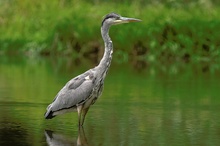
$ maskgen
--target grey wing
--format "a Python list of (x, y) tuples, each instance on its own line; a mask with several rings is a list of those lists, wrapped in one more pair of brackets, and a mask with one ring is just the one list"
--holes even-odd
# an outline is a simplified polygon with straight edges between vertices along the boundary
[(94, 78), (94, 73), (90, 70), (72, 79), (59, 91), (52, 104), (48, 106), (48, 109), (46, 110), (49, 110), (53, 112), (58, 111), (64, 109), (72, 108), (84, 103), (88, 98), (91, 94), (94, 86), (95, 76)]

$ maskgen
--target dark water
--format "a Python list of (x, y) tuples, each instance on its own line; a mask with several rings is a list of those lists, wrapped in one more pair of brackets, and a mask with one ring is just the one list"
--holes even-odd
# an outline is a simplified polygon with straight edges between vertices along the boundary
[(47, 106), (53, 99), (56, 94), (67, 81), (71, 78), (94, 66), (90, 61), (69, 61), (68, 59), (28, 58), (1, 57), (0, 62), (0, 145), (4, 146), (11, 145), (17, 146), (30, 145), (108, 145), (135, 146), (158, 145), (178, 145), (182, 146), (191, 145), (219, 145), (220, 141), (220, 76), (218, 70), (214, 72), (210, 71), (204, 72), (201, 66), (194, 65), (190, 65), (182, 70), (171, 72), (165, 69), (157, 67), (151, 66), (140, 71), (128, 63), (121, 64), (113, 63), (106, 79), (105, 84), (104, 91), (101, 97), (90, 109), (85, 122), (84, 128), (78, 130), (77, 123), (77, 113), (72, 113), (66, 114), (55, 118), (51, 120), (45, 120), (43, 116)]

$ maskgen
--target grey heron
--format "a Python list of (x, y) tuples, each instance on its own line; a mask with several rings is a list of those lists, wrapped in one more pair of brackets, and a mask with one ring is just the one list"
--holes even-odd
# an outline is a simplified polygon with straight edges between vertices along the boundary
[(60, 90), (51, 104), (47, 108), (45, 115), (45, 119), (50, 119), (58, 115), (63, 114), (67, 112), (76, 111), (78, 112), (78, 122), (79, 126), (83, 125), (86, 115), (91, 105), (95, 103), (97, 99), (102, 93), (104, 81), (112, 59), (113, 48), (113, 44), (109, 35), (109, 29), (111, 25), (133, 22), (142, 21), (138, 19), (123, 17), (118, 14), (114, 13), (108, 13), (104, 18), (101, 24), (101, 33), (104, 43), (105, 47), (104, 54), (99, 64), (95, 67), (74, 78), (67, 82), (65, 86)]

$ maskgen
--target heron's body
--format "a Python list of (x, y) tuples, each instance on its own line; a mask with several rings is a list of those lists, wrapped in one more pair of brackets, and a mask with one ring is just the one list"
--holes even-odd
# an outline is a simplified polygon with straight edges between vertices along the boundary
[(45, 114), (45, 119), (50, 119), (56, 116), (67, 112), (76, 111), (78, 112), (79, 120), (79, 125), (83, 125), (85, 116), (91, 105), (94, 104), (97, 99), (101, 94), (103, 89), (104, 80), (106, 76), (108, 70), (111, 63), (113, 50), (113, 45), (111, 40), (108, 34), (110, 26), (114, 24), (126, 23), (134, 21), (140, 21), (140, 20), (132, 18), (126, 18), (114, 13), (111, 13), (107, 15), (106, 16), (102, 22), (101, 32), (105, 45), (105, 51), (103, 57), (100, 62), (99, 65), (94, 68), (89, 70), (82, 74), (72, 79), (59, 91), (54, 100), (47, 108), (47, 110)]

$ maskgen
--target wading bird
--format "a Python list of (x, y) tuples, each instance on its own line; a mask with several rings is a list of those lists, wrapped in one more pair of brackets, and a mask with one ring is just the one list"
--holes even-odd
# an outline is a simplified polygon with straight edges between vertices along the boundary
[(66, 84), (58, 93), (52, 103), (47, 107), (47, 112), (46, 110), (45, 117), (46, 119), (50, 119), (58, 115), (63, 114), (67, 112), (76, 111), (78, 112), (78, 122), (79, 126), (82, 126), (84, 122), (85, 118), (86, 115), (91, 105), (94, 104), (97, 99), (101, 94), (103, 89), (104, 80), (106, 76), (108, 70), (112, 59), (113, 47), (113, 45), (108, 33), (109, 33), (109, 29), (111, 25), (133, 22), (142, 21), (138, 19), (123, 17), (115, 13), (110, 13), (105, 16), (102, 22), (101, 27), (101, 34), (104, 41), (105, 47), (104, 55), (103, 56), (99, 64), (95, 67), (76, 77), (72, 79), (68, 82)]

